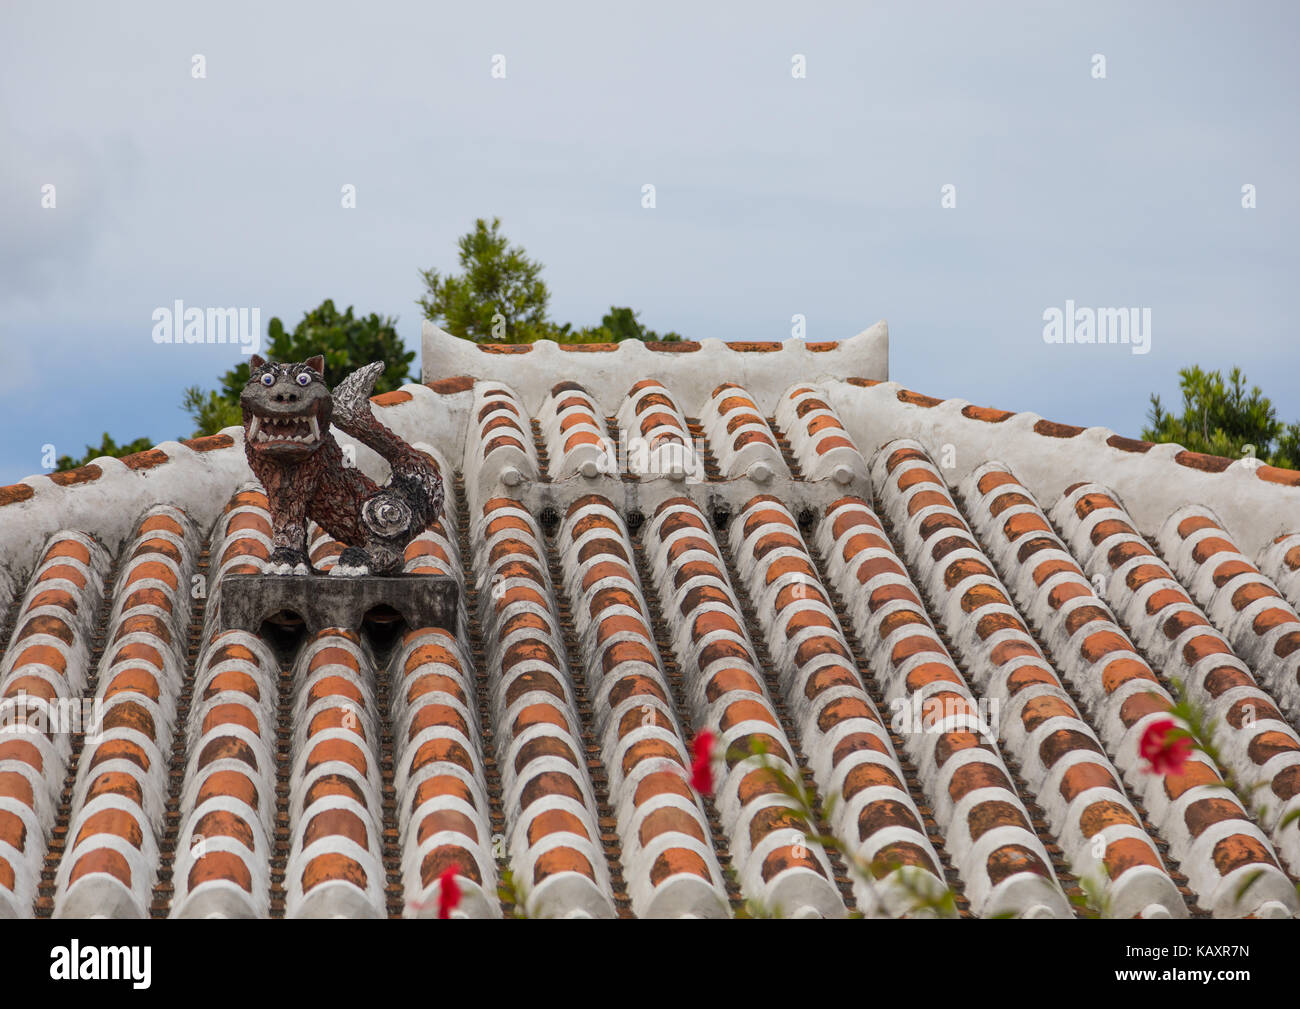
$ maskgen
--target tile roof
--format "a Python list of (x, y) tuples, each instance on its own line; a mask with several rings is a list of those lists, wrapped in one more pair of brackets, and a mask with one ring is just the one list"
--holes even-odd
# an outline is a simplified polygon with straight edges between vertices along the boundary
[[(584, 917), (727, 916), (749, 899), (793, 916), (900, 915), (951, 886), (958, 916), (1070, 917), (1082, 881), (1099, 880), (1106, 914), (1123, 917), (1296, 916), (1300, 785), (1300, 474), (913, 392), (888, 380), (888, 334), (882, 323), (843, 343), (475, 346), (425, 327), (426, 381), (374, 398), (381, 419), (454, 475), (445, 515), (408, 547), (406, 570), (447, 574), (462, 588), (458, 627), (399, 627), (392, 642), (335, 628), (309, 637), (289, 660), (272, 640), (217, 628), (226, 574), (258, 572), (271, 543), (267, 502), (244, 463), (240, 429), (0, 487), (0, 916), (435, 916), (443, 870), (459, 873), (460, 915)], [(756, 759), (729, 752), (706, 799), (689, 787), (690, 739), (707, 728), (727, 749), (755, 744), (815, 792), (823, 822), (862, 861), (905, 865), (907, 873), (866, 881), (849, 872), (840, 853), (810, 838)], [(1207, 713), (1212, 753), (1197, 746), (1178, 775), (1146, 774), (1138, 741), (1174, 704), (1179, 685)], [(329, 569), (342, 546), (313, 527), (312, 562)], [(103, 731), (82, 736), (51, 721), (92, 710)], [(48, 732), (10, 725), (18, 708), (45, 715)], [(357, 466), (381, 476), (379, 458), (355, 444)]]

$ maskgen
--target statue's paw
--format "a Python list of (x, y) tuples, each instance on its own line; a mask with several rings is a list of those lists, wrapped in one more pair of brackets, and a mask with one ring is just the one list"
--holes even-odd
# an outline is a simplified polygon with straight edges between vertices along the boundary
[(370, 555), (365, 549), (357, 547), (346, 547), (339, 556), (337, 563), (330, 571), (331, 576), (350, 577), (357, 577), (371, 573), (372, 559)]
[(265, 573), (273, 575), (307, 575), (313, 572), (305, 552), (291, 548), (281, 547), (272, 552), (265, 565), (264, 569)]

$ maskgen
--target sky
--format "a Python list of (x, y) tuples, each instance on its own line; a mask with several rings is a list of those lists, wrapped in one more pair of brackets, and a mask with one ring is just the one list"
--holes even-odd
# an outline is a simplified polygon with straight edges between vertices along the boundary
[[(883, 317), (891, 328), (890, 377), (917, 391), (1139, 435), (1152, 391), (1176, 403), (1179, 367), (1242, 368), (1288, 420), (1300, 420), (1294, 311), (1300, 214), (1293, 167), (1300, 161), (1300, 3), (1079, 3), (468, 3), (118, 4), (5, 1), (0, 22), (0, 485), (42, 471), (50, 453), (80, 455), (103, 434), (162, 441), (194, 433), (180, 402), (185, 386), (209, 387), (242, 356), (231, 345), (156, 344), (155, 311), (168, 306), (245, 307), (292, 325), (323, 299), (398, 318), (398, 334), (419, 352), (421, 269), (456, 270), (456, 240), (479, 217), (500, 217), (506, 235), (544, 265), (555, 320), (593, 325), (611, 305), (631, 305), (649, 327), (698, 339), (782, 340), (802, 314), (810, 340), (846, 339)], [(1065, 305), (1150, 310), (1150, 347), (1046, 343), (1044, 317)]]

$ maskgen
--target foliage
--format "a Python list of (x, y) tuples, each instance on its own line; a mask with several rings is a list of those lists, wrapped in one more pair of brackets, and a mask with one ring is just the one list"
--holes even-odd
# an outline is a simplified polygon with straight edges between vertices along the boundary
[(1176, 442), (1188, 450), (1233, 458), (1253, 455), (1260, 460), (1286, 468), (1300, 468), (1300, 423), (1285, 424), (1277, 418), (1276, 410), (1257, 385), (1247, 389), (1247, 380), (1240, 368), (1233, 367), (1226, 380), (1220, 371), (1206, 372), (1197, 365), (1179, 371), (1183, 405), (1181, 416), (1166, 412), (1158, 395), (1152, 394), (1148, 418), (1150, 425), (1142, 431), (1142, 438), (1154, 442)]
[(490, 225), (480, 217), (472, 230), (458, 240), (459, 262), (464, 272), (461, 276), (441, 275), (435, 268), (420, 271), (427, 293), (417, 300), (426, 317), (454, 335), (468, 340), (513, 343), (527, 343), (545, 337), (555, 327), (546, 319), (550, 292), (540, 277), (543, 265), (528, 258), (522, 247), (511, 245), (500, 229), (500, 219), (494, 217)]
[[(1270, 815), (1267, 799), (1259, 800), (1255, 794), (1266, 788), (1266, 782), (1260, 781), (1250, 784), (1240, 781), (1216, 743), (1216, 733), (1219, 728), (1218, 720), (1209, 717), (1203, 705), (1190, 696), (1183, 681), (1177, 678), (1170, 679), (1176, 701), (1168, 713), (1181, 723), (1178, 732), (1207, 755), (1221, 775), (1221, 782), (1210, 787), (1223, 789), (1241, 799), (1243, 805), (1260, 824), (1266, 823)], [(1235, 894), (1235, 901), (1239, 904), (1250, 889), (1263, 875), (1261, 870), (1248, 875), (1239, 886)], [(1300, 820), (1300, 808), (1281, 817), (1273, 829), (1274, 837)], [(1157, 699), (1161, 695), (1151, 693)]]
[[(396, 330), (396, 319), (374, 313), (364, 317), (355, 316), (352, 305), (340, 314), (331, 298), (308, 312), (292, 331), (288, 331), (278, 317), (270, 319), (265, 356), (278, 361), (301, 361), (318, 354), (325, 358), (325, 381), (332, 388), (356, 368), (374, 361), (383, 361), (387, 366), (375, 384), (376, 394), (397, 389), (407, 380), (415, 353), (407, 350)], [(205, 393), (195, 385), (185, 390), (182, 406), (196, 423), (195, 436), (213, 434), (225, 427), (243, 423), (238, 399), (249, 379), (249, 365), (245, 360), (220, 376), (220, 391)]]
[(608, 334), (607, 342), (620, 342), (627, 339), (636, 339), (647, 341), (678, 342), (683, 338), (673, 331), (662, 336), (643, 326), (637, 318), (637, 314), (631, 308), (611, 306), (610, 310), (601, 319), (601, 331)]
[(502, 870), (498, 884), (498, 896), (505, 910), (507, 918), (518, 919), (525, 919), (529, 918), (527, 910), (527, 893), (523, 885), (517, 881), (512, 869), (507, 867)]
[(631, 308), (612, 306), (596, 327), (556, 323), (547, 316), (550, 292), (541, 277), (542, 263), (529, 258), (522, 246), (512, 246), (501, 230), (500, 218), (476, 219), (474, 229), (458, 239), (460, 275), (442, 275), (435, 268), (419, 271), (426, 290), (418, 300), (425, 317), (456, 337), (478, 342), (529, 343), (543, 338), (560, 343), (603, 343), (630, 340), (677, 342), (682, 338), (673, 331), (662, 336), (642, 325)]
[(238, 426), (243, 422), (240, 407), (224, 398), (221, 394), (214, 390), (203, 392), (198, 385), (187, 387), (184, 392), (182, 406), (193, 419), (196, 425), (194, 437), (198, 437), (217, 433), (227, 427)]
[[(819, 844), (828, 851), (838, 852), (851, 872), (861, 880), (869, 890), (875, 891), (878, 882), (887, 879), (907, 894), (908, 906), (901, 912), (904, 917), (913, 915), (951, 917), (957, 916), (956, 894), (944, 884), (935, 885), (933, 880), (916, 871), (915, 867), (879, 858), (868, 860), (859, 855), (852, 844), (831, 833), (822, 831), (817, 824), (829, 820), (840, 798), (839, 793), (832, 793), (820, 809), (816, 792), (769, 757), (762, 740), (753, 740), (747, 748), (733, 747), (727, 754), (728, 761), (756, 758), (763, 771), (786, 798), (794, 821), (800, 825), (808, 842)], [(736, 916), (747, 918), (780, 918), (781, 908), (770, 908), (751, 898), (746, 901)]]
[(139, 438), (127, 443), (120, 445), (104, 431), (101, 444), (98, 448), (86, 444), (85, 456), (77, 458), (68, 455), (60, 456), (56, 461), (56, 471), (66, 471), (84, 466), (95, 458), (105, 456), (118, 458), (147, 450), (153, 446), (153, 442), (147, 437)]

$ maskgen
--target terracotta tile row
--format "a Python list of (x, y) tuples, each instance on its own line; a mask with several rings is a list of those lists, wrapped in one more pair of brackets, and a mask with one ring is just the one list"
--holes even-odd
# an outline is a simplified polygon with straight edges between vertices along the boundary
[(1293, 532), (1276, 538), (1262, 549), (1257, 560), (1258, 566), (1262, 573), (1269, 577), (1284, 595), (1293, 607), (1300, 607), (1300, 532)]
[(1262, 681), (1290, 717), (1292, 725), (1300, 726), (1300, 617), (1272, 581), (1241, 553), (1215, 514), (1204, 506), (1186, 506), (1171, 514), (1157, 535), (1160, 548), (1181, 580), (1236, 651), (1257, 671)]
[[(1221, 917), (1285, 914), (1296, 893), (1280, 869), (1270, 843), (1223, 781), (1211, 757), (1195, 746), (1181, 776), (1153, 774), (1138, 748), (1145, 732), (1154, 724), (1170, 718), (1173, 700), (1094, 589), (1033, 498), (1005, 468), (987, 464), (971, 475), (963, 488), (974, 520), (1016, 599), (1038, 631), (1057, 665), (1085, 704), (1107, 750), (1135, 795), (1140, 797), (1152, 824), (1160, 831), (1202, 907)], [(1244, 878), (1255, 877), (1255, 884), (1239, 898)], [(996, 488), (1007, 484), (1016, 485), (1001, 495)]]
[(328, 574), (336, 565), (339, 557), (344, 549), (344, 545), (332, 537), (313, 521), (308, 521), (307, 550), (312, 567), (321, 572)]
[(258, 483), (250, 483), (242, 486), (234, 493), (215, 523), (210, 542), (212, 546), (210, 554), (206, 588), (208, 599), (204, 617), (204, 640), (210, 640), (220, 623), (220, 603), (224, 576), (228, 574), (260, 574), (272, 549), (270, 519), (266, 495)]
[(774, 435), (752, 397), (739, 385), (728, 382), (718, 386), (700, 412), (700, 422), (717, 458), (720, 472), (726, 480), (747, 477), (761, 484), (769, 482), (774, 475), (788, 477), (789, 473)]
[(687, 700), (697, 730), (710, 730), (717, 738), (716, 801), (744, 895), (791, 916), (839, 916), (846, 912), (832, 879), (829, 859), (820, 844), (808, 837), (786, 797), (753, 751), (760, 744), (766, 751), (766, 760), (796, 778), (800, 774), (792, 746), (777, 718), (719, 549), (704, 515), (690, 499), (681, 496), (661, 503), (642, 533), (662, 608), (673, 629), (673, 651), (686, 680)]
[(405, 550), (404, 573), (445, 575), (456, 579), (459, 584), (463, 584), (463, 565), (455, 536), (448, 533), (449, 528), (454, 529), (456, 522), (453, 500), (450, 498), (441, 518), (409, 543)]
[(177, 704), (186, 669), (188, 634), (198, 537), (187, 517), (175, 507), (159, 506), (147, 510), (133, 539), (123, 547), (94, 698), (103, 703), (102, 732), (85, 740), (73, 793), (67, 845), (56, 875), (55, 916), (144, 917), (149, 911), (159, 859), (159, 842), (169, 783), (169, 767)]
[(270, 913), (270, 869), (276, 814), (276, 735), (279, 665), (269, 647), (256, 636), (240, 631), (228, 631), (207, 642), (197, 664), (187, 731), (187, 763), (180, 803), (180, 820), (173, 870), (172, 917), (268, 917)]
[[(816, 534), (831, 579), (846, 602), (849, 618), (891, 705), (891, 721), (902, 739), (945, 834), (945, 842), (962, 875), (973, 912), (982, 916), (1070, 917), (1071, 909), (996, 746), (1002, 730), (1044, 805), (1050, 806), (1049, 821), (1057, 835), (1078, 835), (1070, 853), (1077, 855), (1087, 846), (1080, 825), (1082, 806), (1069, 806), (1054, 793), (1074, 754), (1047, 748), (1049, 764), (1041, 756), (1040, 742), (1052, 731), (1043, 718), (1023, 717), (1036, 695), (1040, 705), (1064, 691), (1036, 679), (1008, 680), (1015, 670), (998, 671), (983, 654), (966, 656), (994, 673), (983, 685), (998, 706), (982, 703), (966, 683), (928, 617), (921, 596), (871, 507), (861, 498), (845, 497), (829, 505)], [(1075, 714), (1073, 722), (1088, 731)]]
[[(453, 578), (458, 586), (458, 615), (455, 633), (462, 648), (468, 649), (468, 616), (465, 586), (465, 566), (469, 559), (462, 557), (458, 543), (457, 534), (459, 515), (455, 495), (448, 493), (446, 497), (442, 515), (428, 528), (408, 544), (405, 550), (404, 573), (444, 575)], [(444, 473), (450, 470), (443, 468)]]
[(814, 481), (832, 479), (841, 484), (848, 484), (856, 478), (867, 478), (867, 465), (859, 449), (830, 403), (824, 389), (815, 385), (797, 384), (789, 389), (781, 398), (775, 412), (775, 420), (789, 439), (792, 451), (806, 479)]
[(186, 764), (180, 802), (180, 820), (173, 865), (170, 917), (269, 917), (270, 859), (274, 834), (276, 763), (276, 718), (279, 666), (274, 654), (253, 634), (218, 631), (222, 578), (225, 572), (256, 573), (270, 551), (270, 517), (260, 484), (249, 483), (236, 490), (215, 523), (210, 540), (208, 602), (185, 734)]
[(382, 785), (379, 765), (379, 717), (374, 694), (375, 674), (372, 658), (354, 633), (334, 627), (320, 632), (300, 650), (293, 668), (294, 698), (291, 710), (292, 731), (289, 812), (290, 847), (285, 874), (285, 912), (288, 917), (338, 917), (377, 918), (386, 916), (385, 875), (382, 859)]
[[(776, 498), (763, 494), (750, 501), (731, 523), (731, 548), (759, 615), (769, 650), (821, 791), (842, 796), (832, 815), (832, 826), (875, 877), (868, 906), (876, 913), (896, 915), (910, 912), (920, 896), (935, 896), (945, 888), (940, 861), (926, 834), (922, 816), (910, 797), (886, 724), (866, 691), (828, 596), (791, 514)], [(958, 833), (966, 827), (964, 800), (988, 775), (969, 775), (969, 787), (956, 786), (954, 794), (931, 792), (939, 822), (949, 828), (955, 856), (977, 915), (990, 911), (986, 858), (996, 861), (988, 843), (1016, 832), (1018, 801), (1012, 791), (1004, 795), (1001, 807), (987, 807), (975, 817), (994, 832), (981, 841)], [(1057, 892), (1057, 904), (1068, 913), (1064, 897)], [(930, 735), (930, 757), (938, 737)]]
[(566, 591), (573, 604), (573, 631), (580, 640), (602, 757), (609, 779), (609, 793), (622, 843), (623, 866), (634, 913), (643, 917), (728, 917), (725, 883), (711, 845), (706, 813), (689, 786), (690, 757), (663, 672), (624, 523), (607, 498), (592, 496), (580, 499), (571, 506), (558, 532)]
[(544, 436), (549, 459), (551, 480), (561, 480), (580, 474), (591, 479), (603, 473), (614, 473), (617, 468), (617, 451), (609, 436), (598, 404), (578, 383), (566, 381), (556, 384), (540, 408), (538, 420)]
[(471, 530), (496, 744), (508, 834), (506, 844), (512, 870), (529, 914), (536, 917), (615, 916), (611, 882), (601, 843), (596, 800), (590, 777), (559, 618), (539, 530), (526, 506), (509, 498), (487, 500)]
[[(441, 516), (405, 548), (405, 572), (444, 575), (456, 580), (459, 592), (457, 628), (421, 628), (410, 631), (389, 662), (398, 827), (402, 848), (402, 874), (406, 917), (430, 917), (438, 914), (442, 874), (453, 869), (461, 896), (452, 917), (499, 917), (496, 855), (505, 838), (492, 834), (485, 757), (485, 726), (481, 725), (468, 631), (464, 566), (456, 535), (459, 519), (457, 496), (448, 493)], [(445, 461), (425, 446), (442, 472), (451, 472)]]
[(427, 628), (409, 632), (387, 668), (391, 684), (396, 796), (406, 917), (436, 917), (443, 873), (454, 869), (461, 897), (454, 914), (467, 917), (498, 917), (501, 912), (496, 898), (497, 876), (494, 848), (499, 842), (490, 829), (488, 790), (485, 773), (484, 736), (475, 699), (473, 668), (466, 646), (443, 629)]
[(1187, 908), (1122, 786), (1120, 776), (1090, 724), (1084, 719), (1050, 661), (1044, 656), (990, 560), (963, 517), (934, 464), (915, 442), (894, 442), (880, 452), (873, 467), (880, 492), (916, 566), (957, 651), (986, 697), (1002, 706), (1002, 732), (1077, 877), (1100, 887), (1106, 896), (1104, 913), (1122, 917), (1186, 917)]
[(481, 480), (488, 482), (498, 479), (514, 487), (526, 480), (536, 480), (541, 474), (527, 411), (519, 397), (505, 384), (494, 382), (480, 382), (475, 385), (464, 469), (468, 483), (473, 486)]
[(1188, 909), (1122, 786), (1120, 776), (1090, 724), (1084, 719), (1051, 663), (1042, 652), (987, 555), (963, 517), (934, 463), (916, 442), (900, 441), (885, 445), (872, 464), (878, 494), (958, 654), (989, 704), (998, 704), (1002, 734), (1074, 874), (1100, 888), (1105, 897), (1101, 911), (1115, 917), (1186, 917)]
[(81, 532), (63, 531), (48, 538), (18, 609), (11, 640), (0, 666), (0, 917), (30, 917), (72, 749), (72, 732), (97, 729), (81, 701), (89, 672), (91, 641), (110, 564), (108, 553), (94, 540)]
[(1269, 831), (1276, 848), (1292, 866), (1300, 865), (1300, 829), (1276, 827), (1285, 813), (1300, 807), (1300, 738), (1279, 712), (1273, 699), (1259, 686), (1252, 672), (1189, 596), (1169, 568), (1135, 530), (1134, 523), (1113, 491), (1096, 483), (1074, 486), (1057, 504), (1053, 516), (1092, 581), (1131, 630), (1132, 637), (1147, 658), (1171, 680), (1181, 681), (1188, 696), (1203, 707), (1222, 761), (1236, 777), (1262, 826)]
[(626, 437), (626, 466), (632, 474), (640, 476), (667, 476), (681, 480), (693, 472), (702, 476), (703, 461), (697, 458), (687, 421), (666, 387), (655, 379), (645, 379), (633, 385), (615, 416)]
[[(558, 343), (558, 351), (578, 354), (617, 353), (621, 351), (625, 354), (640, 353), (645, 350), (666, 354), (688, 354), (700, 351), (705, 346), (697, 341), (678, 340), (670, 342), (650, 341), (637, 341), (635, 349), (627, 345), (630, 341), (605, 343)], [(751, 354), (788, 352), (789, 345), (780, 341), (744, 341), (722, 343), (722, 353)], [(481, 343), (476, 346), (480, 352), (495, 354), (526, 354), (534, 351), (534, 344)], [(841, 347), (842, 341), (809, 342), (802, 343), (800, 352), (823, 353), (834, 351)], [(718, 352), (711, 349), (706, 352), (712, 355)]]

